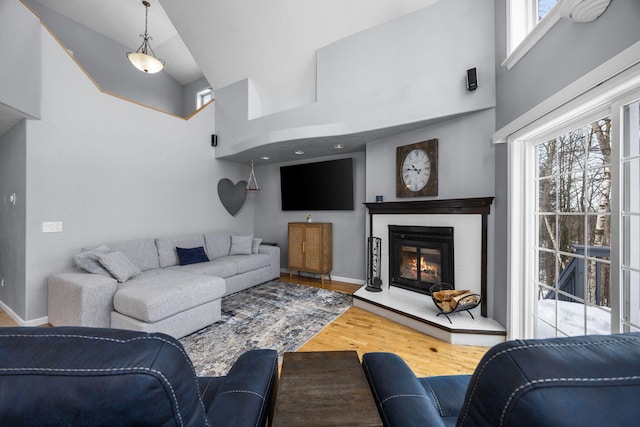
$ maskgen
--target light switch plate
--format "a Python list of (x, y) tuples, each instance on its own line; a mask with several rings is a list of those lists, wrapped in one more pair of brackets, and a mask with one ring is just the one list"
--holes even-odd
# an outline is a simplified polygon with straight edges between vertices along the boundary
[(62, 232), (63, 230), (63, 224), (60, 220), (55, 222), (43, 222), (42, 225), (42, 232)]

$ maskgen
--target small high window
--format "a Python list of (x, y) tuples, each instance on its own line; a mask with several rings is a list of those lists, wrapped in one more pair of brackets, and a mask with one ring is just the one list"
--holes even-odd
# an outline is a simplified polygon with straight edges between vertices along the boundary
[(533, 29), (549, 12), (553, 7), (557, 4), (558, 0), (509, 0), (507, 16), (508, 24), (508, 55), (512, 52), (522, 43), (525, 38)]
[(548, 12), (552, 9), (558, 1), (559, 0), (538, 0), (537, 3), (537, 11), (538, 21), (545, 17)]
[(213, 99), (213, 92), (211, 88), (207, 88), (197, 93), (197, 97), (196, 101), (198, 109)]
[(558, 4), (558, 0), (507, 0), (507, 57), (502, 65), (509, 69), (530, 49), (534, 46), (541, 37), (560, 19), (560, 15), (558, 11), (553, 8)]

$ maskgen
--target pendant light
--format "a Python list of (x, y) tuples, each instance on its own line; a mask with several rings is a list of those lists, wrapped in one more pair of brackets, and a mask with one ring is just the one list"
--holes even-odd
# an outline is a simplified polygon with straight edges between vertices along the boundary
[(148, 9), (150, 5), (149, 1), (143, 0), (142, 3), (145, 7), (145, 29), (144, 33), (139, 36), (143, 38), (143, 42), (136, 52), (129, 52), (126, 54), (131, 63), (138, 69), (146, 73), (156, 73), (162, 70), (165, 63), (165, 61), (156, 57), (155, 53), (151, 47), (149, 41), (153, 39), (148, 35), (147, 31), (148, 13)]
[(254, 164), (252, 160), (251, 163), (251, 169), (248, 181), (247, 182), (246, 191), (260, 191), (260, 189), (257, 182), (254, 170)]

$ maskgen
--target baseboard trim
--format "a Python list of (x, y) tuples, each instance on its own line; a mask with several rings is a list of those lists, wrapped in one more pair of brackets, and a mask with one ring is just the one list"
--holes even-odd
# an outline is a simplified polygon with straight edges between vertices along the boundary
[(23, 319), (10, 307), (2, 301), (0, 299), (0, 308), (20, 326), (33, 327), (41, 326), (49, 323), (48, 316), (26, 321)]

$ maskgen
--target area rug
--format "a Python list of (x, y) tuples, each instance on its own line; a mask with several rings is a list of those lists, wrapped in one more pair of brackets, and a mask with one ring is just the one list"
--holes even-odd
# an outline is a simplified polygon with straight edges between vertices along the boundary
[(226, 375), (230, 367), (241, 354), (250, 349), (264, 348), (277, 350), (281, 361), (284, 352), (295, 351), (352, 305), (352, 296), (341, 293), (300, 285), (276, 281), (271, 281), (223, 298), (221, 320), (210, 326), (180, 339), (192, 361), (199, 376), (215, 376)]

